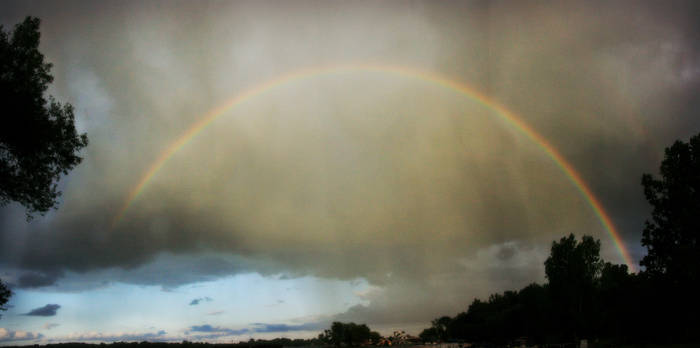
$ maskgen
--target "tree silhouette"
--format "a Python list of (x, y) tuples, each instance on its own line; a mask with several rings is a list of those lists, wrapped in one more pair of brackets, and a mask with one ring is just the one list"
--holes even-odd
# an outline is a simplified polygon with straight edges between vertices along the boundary
[(448, 329), (451, 324), (452, 320), (449, 316), (442, 316), (431, 321), (431, 327), (423, 330), (418, 336), (423, 340), (429, 342), (435, 342), (444, 341), (449, 338)]
[(580, 337), (599, 341), (595, 346), (605, 347), (620, 346), (634, 346), (645, 343), (693, 343), (695, 347), (699, 341), (698, 326), (698, 284), (687, 284), (671, 279), (667, 275), (657, 276), (649, 272), (629, 273), (627, 266), (603, 262), (599, 257), (600, 241), (585, 235), (579, 243), (573, 234), (552, 243), (551, 252), (545, 263), (545, 272), (549, 283), (542, 285), (533, 283), (517, 291), (507, 291), (490, 295), (487, 302), (475, 298), (466, 311), (451, 317), (443, 316), (432, 321), (430, 327), (423, 330), (420, 337), (427, 342), (462, 340), (484, 347), (495, 346), (519, 346), (526, 340), (528, 345), (540, 344), (562, 346), (574, 346)]
[(642, 183), (647, 201), (652, 205), (651, 221), (647, 219), (641, 243), (649, 250), (640, 262), (651, 281), (657, 297), (668, 299), (663, 306), (659, 305), (651, 309), (656, 315), (667, 318), (664, 322), (667, 327), (667, 336), (683, 337), (687, 339), (697, 335), (696, 330), (700, 323), (697, 314), (700, 309), (700, 300), (697, 295), (700, 290), (700, 134), (692, 137), (688, 143), (677, 141), (670, 147), (665, 149), (665, 156), (660, 166), (661, 179), (656, 179), (649, 174), (642, 175)]
[(370, 339), (377, 339), (377, 336), (381, 337), (378, 333), (372, 332), (366, 324), (356, 324), (353, 322), (347, 323), (337, 322), (333, 322), (331, 326), (330, 330), (325, 330), (319, 337), (320, 340), (328, 342), (338, 346), (345, 344), (349, 346), (356, 346), (366, 342)]
[(61, 104), (52, 97), (45, 98), (44, 93), (53, 79), (50, 73), (51, 64), (44, 62), (44, 56), (38, 49), (40, 38), (39, 26), (41, 21), (37, 18), (26, 17), (24, 21), (16, 25), (12, 32), (6, 32), (0, 25), (0, 104), (3, 108), (0, 132), (0, 206), (5, 205), (12, 201), (20, 203), (28, 210), (27, 217), (31, 217), (33, 213), (44, 213), (57, 205), (58, 191), (56, 183), (60, 177), (82, 161), (77, 152), (88, 144), (87, 134), (78, 134), (75, 128), (73, 109), (70, 104)]
[(575, 235), (571, 234), (552, 244), (551, 253), (545, 262), (545, 271), (552, 299), (558, 310), (558, 321), (562, 334), (577, 341), (580, 336), (590, 334), (590, 325), (593, 313), (593, 297), (597, 279), (603, 266), (599, 256), (600, 250), (600, 240), (595, 240), (590, 236), (583, 236), (581, 242), (577, 242)]
[(688, 144), (678, 140), (665, 151), (665, 157), (660, 166), (661, 180), (654, 179), (650, 174), (643, 174), (642, 181), (646, 198), (653, 208), (651, 221), (647, 220), (643, 234), (642, 245), (648, 247), (648, 252), (641, 262), (648, 272), (658, 275), (666, 275), (671, 281), (697, 281), (700, 264), (700, 194), (700, 134), (691, 138)]
[(636, 312), (635, 307), (639, 306), (633, 301), (638, 292), (634, 291), (633, 280), (633, 276), (628, 273), (628, 269), (626, 265), (617, 265), (606, 262), (602, 270), (597, 294), (599, 306), (599, 333), (606, 336), (613, 337), (624, 337), (630, 332), (635, 332), (634, 327), (629, 327), (629, 321), (619, 319)]
[(11, 296), (11, 292), (4, 283), (0, 279), (0, 310), (3, 311), (7, 310), (7, 307), (5, 306), (8, 301), (10, 296)]

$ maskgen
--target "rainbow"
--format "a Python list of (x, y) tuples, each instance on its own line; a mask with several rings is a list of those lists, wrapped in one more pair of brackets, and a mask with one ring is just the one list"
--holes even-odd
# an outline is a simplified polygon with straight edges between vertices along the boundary
[(404, 66), (367, 64), (344, 64), (305, 68), (281, 75), (251, 88), (228, 100), (218, 107), (211, 110), (164, 150), (142, 177), (136, 186), (131, 189), (121, 208), (112, 221), (112, 229), (117, 226), (131, 206), (142, 193), (154, 177), (171, 157), (214, 121), (232, 109), (248, 100), (276, 87), (304, 79), (333, 73), (356, 72), (365, 72), (389, 74), (425, 81), (457, 92), (476, 101), (482, 105), (494, 111), (498, 117), (533, 141), (559, 168), (572, 183), (591, 207), (594, 213), (610, 236), (619, 254), (627, 265), (633, 271), (637, 270), (634, 263), (611, 219), (591, 190), (572, 166), (550, 143), (516, 115), (489, 97), (467, 85), (434, 73)]

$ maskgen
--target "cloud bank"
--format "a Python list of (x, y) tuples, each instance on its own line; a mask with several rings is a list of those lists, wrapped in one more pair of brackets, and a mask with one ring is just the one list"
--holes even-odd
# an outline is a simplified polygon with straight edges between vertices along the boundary
[(116, 333), (118, 334), (96, 332), (81, 334), (73, 334), (49, 340), (49, 342), (53, 341), (90, 342), (116, 342), (129, 341), (133, 342), (148, 341), (166, 341), (170, 340), (166, 336), (167, 332), (163, 330), (160, 330), (156, 332), (134, 333)]
[(0, 343), (12, 343), (17, 342), (34, 340), (41, 339), (43, 335), (36, 333), (24, 331), (14, 331), (3, 328), (0, 328)]
[(228, 336), (238, 336), (246, 334), (261, 333), (284, 333), (298, 331), (317, 331), (327, 327), (326, 323), (306, 323), (293, 325), (287, 324), (253, 323), (248, 328), (232, 329), (223, 327), (213, 326), (208, 324), (191, 326), (185, 333), (188, 335), (192, 335), (198, 339), (210, 339)]

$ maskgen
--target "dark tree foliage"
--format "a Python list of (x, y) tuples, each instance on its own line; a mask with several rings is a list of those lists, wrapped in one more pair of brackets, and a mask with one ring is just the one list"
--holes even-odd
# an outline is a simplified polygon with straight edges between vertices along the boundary
[(356, 324), (352, 322), (348, 323), (337, 322), (333, 322), (329, 331), (325, 329), (324, 334), (319, 335), (319, 339), (325, 334), (325, 338), (328, 342), (337, 346), (344, 344), (350, 346), (356, 346), (364, 343), (372, 338), (372, 336), (377, 336), (379, 333), (372, 333), (366, 324)]
[[(443, 341), (462, 340), (475, 343), (487, 344), (508, 345), (521, 337), (527, 337), (530, 342), (556, 341), (546, 337), (550, 325), (548, 318), (551, 308), (548, 295), (547, 288), (537, 284), (531, 284), (519, 291), (507, 291), (502, 294), (492, 294), (487, 301), (475, 299), (469, 307), (467, 311), (459, 314), (453, 318), (443, 317), (439, 319), (444, 324), (447, 318), (447, 331)], [(427, 334), (436, 329), (436, 321), (433, 321), (433, 327), (423, 331)]]
[(433, 326), (430, 327), (422, 330), (420, 334), (419, 333), (419, 338), (425, 342), (439, 342), (447, 339), (445, 339), (441, 338), (439, 333), (435, 327)]
[(600, 251), (600, 241), (588, 236), (583, 236), (581, 242), (577, 242), (575, 236), (573, 234), (563, 238), (558, 242), (553, 242), (550, 255), (545, 262), (545, 271), (549, 284), (550, 293), (556, 309), (557, 323), (561, 333), (575, 340), (582, 335), (586, 336), (590, 335), (593, 311), (593, 298), (597, 278), (603, 265), (599, 255)]
[[(282, 338), (266, 339), (251, 339), (246, 342), (241, 342), (234, 344), (213, 344), (211, 345), (223, 348), (223, 346), (227, 346), (241, 348), (272, 348), (295, 347), (300, 347), (316, 345), (324, 345), (316, 339), (294, 339), (283, 337)], [(198, 343), (197, 345), (210, 345), (208, 344)]]
[(369, 338), (373, 344), (379, 342), (382, 338), (381, 334), (379, 332), (375, 331), (370, 331), (369, 336)]
[(4, 311), (8, 308), (4, 305), (6, 305), (11, 295), (11, 292), (5, 284), (0, 279), (0, 311)]
[(332, 333), (330, 329), (326, 329), (317, 336), (317, 340), (323, 343), (324, 344), (332, 344)]
[(51, 97), (45, 98), (44, 94), (53, 79), (50, 70), (52, 65), (44, 61), (44, 55), (38, 50), (40, 38), (39, 26), (40, 22), (37, 18), (27, 17), (24, 21), (16, 25), (12, 32), (6, 32), (0, 25), (0, 103), (3, 108), (0, 132), (0, 206), (15, 201), (25, 206), (28, 211), (28, 218), (33, 213), (43, 213), (56, 206), (59, 193), (56, 183), (60, 177), (82, 161), (77, 152), (88, 144), (87, 134), (78, 134), (75, 128), (73, 109), (70, 104), (61, 104)]
[(661, 178), (657, 179), (648, 174), (643, 175), (644, 194), (653, 208), (652, 215), (643, 232), (642, 245), (648, 247), (648, 253), (640, 262), (646, 269), (637, 274), (629, 274), (627, 266), (605, 263), (599, 258), (600, 242), (585, 235), (580, 242), (572, 235), (553, 242), (550, 255), (545, 263), (546, 276), (549, 282), (543, 286), (533, 284), (518, 291), (492, 295), (487, 302), (475, 299), (466, 311), (448, 320), (446, 334), (441, 335), (444, 318), (437, 319), (420, 336), (427, 340), (451, 340), (460, 339), (490, 345), (507, 345), (517, 337), (526, 336), (531, 344), (574, 343), (579, 338), (592, 339), (605, 346), (633, 345), (651, 343), (697, 345), (700, 341), (700, 278), (700, 138), (700, 134), (691, 138), (688, 143), (677, 140), (666, 152), (660, 168)]
[(450, 324), (452, 320), (449, 316), (445, 316), (435, 319), (431, 323), (431, 327), (424, 330), (418, 335), (423, 341), (430, 342), (435, 342), (444, 341), (449, 338), (448, 333), (448, 329)]
[(667, 331), (664, 336), (682, 337), (687, 341), (697, 336), (697, 327), (700, 327), (700, 320), (697, 314), (700, 310), (700, 300), (697, 295), (700, 290), (700, 134), (691, 138), (688, 143), (677, 141), (670, 147), (665, 149), (665, 156), (660, 166), (661, 179), (656, 179), (647, 173), (642, 176), (645, 197), (652, 207), (651, 219), (646, 221), (641, 244), (648, 249), (647, 255), (639, 263), (646, 268), (645, 272), (657, 297), (667, 299), (663, 305), (653, 302), (649, 305), (650, 315), (667, 318), (658, 325)]
[(618, 319), (628, 314), (627, 311), (631, 309), (628, 303), (621, 304), (619, 301), (624, 300), (628, 294), (624, 293), (631, 288), (631, 279), (626, 265), (617, 265), (607, 262), (602, 269), (598, 294), (601, 311), (600, 315), (601, 325), (606, 334), (617, 336), (622, 336), (625, 332), (624, 322)]
[(669, 148), (665, 149), (665, 157), (660, 166), (661, 178), (657, 180), (649, 174), (642, 175), (642, 183), (646, 198), (653, 208), (651, 220), (647, 220), (641, 244), (649, 249), (647, 254), (640, 263), (646, 267), (646, 271), (654, 275), (666, 277), (670, 281), (689, 284), (698, 282), (698, 271), (700, 264), (700, 134), (691, 138), (688, 144), (678, 140)]
[(518, 301), (522, 308), (521, 312), (522, 328), (521, 336), (524, 336), (535, 342), (543, 342), (548, 340), (552, 340), (550, 328), (552, 327), (551, 319), (549, 314), (553, 311), (550, 299), (548, 286), (544, 286), (533, 283), (518, 291)]
[(543, 285), (533, 283), (517, 291), (506, 291), (501, 294), (493, 294), (485, 301), (475, 299), (465, 312), (460, 313), (453, 317), (443, 317), (433, 320), (432, 325), (421, 333), (421, 338), (427, 341), (464, 341), (485, 347), (551, 344), (558, 346), (562, 344), (574, 345), (579, 339), (598, 340), (607, 346), (648, 341), (655, 337), (653, 328), (659, 320), (643, 320), (647, 308), (639, 305), (652, 299), (646, 278), (638, 275), (629, 274), (626, 266), (602, 262), (599, 256), (600, 242), (585, 235), (580, 242), (572, 235), (552, 243), (551, 254), (545, 263), (546, 275), (550, 283)]

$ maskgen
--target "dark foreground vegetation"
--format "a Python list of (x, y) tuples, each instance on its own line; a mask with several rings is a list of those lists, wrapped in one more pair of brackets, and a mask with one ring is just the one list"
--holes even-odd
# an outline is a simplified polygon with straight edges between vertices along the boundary
[(627, 344), (651, 344), (684, 343), (700, 347), (700, 289), (698, 276), (700, 264), (700, 148), (700, 135), (696, 135), (687, 143), (678, 141), (666, 150), (660, 169), (661, 179), (656, 179), (647, 173), (641, 177), (644, 193), (652, 208), (651, 218), (647, 220), (641, 243), (649, 250), (640, 263), (646, 269), (631, 275), (626, 265), (618, 265), (605, 262), (599, 258), (600, 243), (585, 235), (579, 243), (572, 234), (552, 244), (551, 253), (545, 264), (547, 283), (541, 285), (533, 283), (520, 290), (493, 294), (486, 300), (475, 299), (467, 310), (452, 317), (446, 316), (432, 320), (432, 326), (419, 334), (424, 341), (462, 341), (500, 345), (506, 345), (517, 340), (525, 340), (529, 345), (550, 343), (577, 342), (585, 338), (589, 343), (602, 342), (615, 347)]
[[(90, 343), (66, 343), (26, 346), (21, 347), (63, 348), (273, 348), (296, 347), (330, 347), (326, 345), (319, 345), (318, 341), (314, 339), (309, 340), (301, 339), (295, 339), (279, 338), (272, 340), (258, 340), (254, 342), (228, 343), (215, 344), (198, 342), (191, 342), (185, 341), (176, 343), (156, 342), (116, 342), (107, 344), (103, 343), (96, 344)], [(630, 344), (612, 345), (607, 343), (593, 342), (588, 345), (589, 348), (602, 348), (606, 347), (627, 348), (697, 348), (696, 344)], [(537, 346), (541, 348), (569, 348), (574, 345), (559, 344), (543, 345)], [(411, 347), (430, 348), (430, 345), (403, 345), (403, 347)], [(462, 344), (462, 347), (469, 347), (469, 344)], [(489, 347), (497, 347), (497, 345), (486, 345)], [(11, 346), (7, 348), (21, 348), (15, 346)], [(459, 343), (453, 346), (460, 347)], [(435, 345), (436, 348), (440, 346)]]

